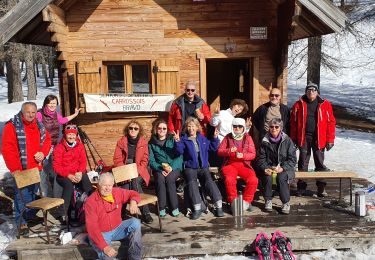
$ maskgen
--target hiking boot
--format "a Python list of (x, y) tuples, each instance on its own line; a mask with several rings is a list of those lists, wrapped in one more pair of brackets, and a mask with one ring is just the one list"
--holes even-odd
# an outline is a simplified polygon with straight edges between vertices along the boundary
[(272, 210), (273, 205), (272, 204), (272, 200), (266, 200), (265, 205), (265, 206), (264, 210), (268, 212), (271, 212)]
[(202, 210), (194, 210), (191, 215), (191, 219), (194, 220), (198, 219), (201, 215), (202, 214)]
[(166, 217), (167, 213), (166, 215), (166, 210), (164, 209), (162, 210), (160, 210), (159, 215), (162, 219), (163, 218)]
[(284, 203), (282, 207), (281, 212), (284, 214), (289, 214), (290, 212), (290, 206), (289, 202), (285, 203)]
[(174, 217), (178, 217), (180, 213), (178, 208), (174, 209), (172, 212), (172, 216)]
[(151, 224), (153, 221), (153, 220), (152, 216), (148, 213), (149, 214), (145, 214), (143, 218), (143, 222), (147, 224)]
[(326, 167), (322, 168), (315, 168), (314, 171), (319, 172), (331, 172), (332, 170)]
[(246, 211), (252, 211), (252, 207), (251, 203), (244, 201), (243, 202), (243, 210)]
[(19, 232), (19, 236), (24, 236), (28, 235), (29, 231), (29, 229), (27, 225), (28, 224), (21, 224), (20, 227)]
[(218, 208), (215, 208), (214, 211), (214, 215), (217, 217), (224, 217), (224, 212), (222, 207)]

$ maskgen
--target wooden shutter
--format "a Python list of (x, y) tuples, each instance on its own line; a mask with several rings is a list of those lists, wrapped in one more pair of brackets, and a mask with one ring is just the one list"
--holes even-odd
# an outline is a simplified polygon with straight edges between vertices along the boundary
[(180, 91), (180, 84), (179, 65), (177, 60), (171, 59), (166, 59), (162, 60), (157, 60), (153, 68), (153, 72), (155, 77), (156, 89), (156, 94), (172, 94), (179, 95)]
[(101, 62), (99, 61), (84, 61), (82, 62), (78, 62), (76, 66), (77, 76), (77, 84), (78, 92), (79, 94), (88, 93), (101, 93)]

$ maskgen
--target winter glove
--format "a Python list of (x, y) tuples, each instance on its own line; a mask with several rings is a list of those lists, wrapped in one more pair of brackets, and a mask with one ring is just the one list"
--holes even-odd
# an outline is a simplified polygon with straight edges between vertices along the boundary
[(334, 143), (327, 143), (326, 146), (326, 150), (329, 151), (334, 145)]

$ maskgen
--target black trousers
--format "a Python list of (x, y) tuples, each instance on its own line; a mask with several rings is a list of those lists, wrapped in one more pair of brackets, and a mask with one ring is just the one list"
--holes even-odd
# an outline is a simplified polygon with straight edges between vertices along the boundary
[(168, 200), (169, 202), (170, 210), (173, 210), (178, 208), (178, 199), (176, 189), (176, 181), (180, 176), (180, 172), (179, 170), (175, 170), (171, 172), (165, 177), (162, 173), (163, 172), (155, 172), (154, 174), (156, 181), (156, 191), (159, 203), (160, 210), (166, 209), (167, 205)]
[[(324, 164), (324, 149), (319, 150), (318, 146), (316, 136), (306, 135), (306, 141), (305, 143), (300, 149), (298, 164), (298, 170), (301, 171), (308, 171), (308, 167), (311, 155), (311, 151), (312, 151), (314, 162), (315, 167), (315, 171), (319, 171), (327, 169), (327, 168)], [(320, 181), (316, 181), (317, 185), (323, 185), (327, 184), (322, 180), (318, 180)]]
[[(135, 181), (135, 179), (130, 182), (123, 184), (121, 187), (125, 189), (137, 191), (139, 193), (144, 193), (142, 187), (143, 180), (142, 177), (138, 176), (138, 177)], [(148, 206), (149, 205), (146, 205), (141, 207), (141, 212), (144, 217), (146, 214), (150, 214), (150, 210)]]
[(217, 186), (213, 180), (208, 168), (204, 168), (196, 169), (186, 168), (184, 171), (184, 177), (187, 187), (189, 200), (191, 201), (193, 205), (201, 204), (201, 198), (199, 190), (198, 181), (202, 187), (205, 194), (209, 195), (213, 202), (214, 203), (223, 199)]
[(92, 186), (87, 174), (82, 174), (82, 178), (80, 182), (78, 183), (74, 183), (70, 181), (67, 177), (64, 177), (57, 175), (56, 178), (57, 183), (63, 187), (63, 190), (62, 197), (64, 200), (64, 204), (65, 210), (68, 210), (70, 205), (74, 190), (74, 186), (76, 186), (86, 193), (91, 194), (92, 190)]
[[(282, 174), (278, 174), (276, 179), (277, 187), (279, 194), (281, 202), (284, 203), (289, 202), (290, 198), (290, 193), (288, 179), (288, 174), (286, 173), (280, 173)], [(263, 175), (262, 178), (263, 193), (265, 200), (272, 200), (272, 175), (268, 176), (269, 175)]]

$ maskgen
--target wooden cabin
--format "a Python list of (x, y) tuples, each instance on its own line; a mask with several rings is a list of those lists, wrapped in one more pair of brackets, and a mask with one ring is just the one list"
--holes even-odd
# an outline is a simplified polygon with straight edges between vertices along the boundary
[[(294, 40), (339, 31), (345, 24), (345, 15), (328, 0), (56, 0), (34, 0), (21, 2), (0, 21), (0, 44), (8, 41), (53, 46), (58, 53), (61, 107), (63, 114), (68, 115), (77, 107), (84, 107), (84, 112), (79, 115), (76, 121), (84, 129), (107, 164), (112, 164), (112, 156), (117, 139), (123, 134), (123, 128), (128, 119), (139, 119), (150, 134), (151, 122), (159, 116), (166, 116), (168, 108), (165, 104), (183, 92), (184, 84), (187, 80), (196, 80), (199, 95), (213, 108), (218, 101), (226, 109), (233, 98), (243, 98), (249, 105), (251, 112), (268, 99), (268, 91), (273, 87), (281, 87), (284, 103), (287, 98), (287, 60), (289, 43)], [(158, 109), (142, 108), (137, 102), (151, 104), (160, 98), (165, 105)], [(112, 111), (103, 98), (109, 98), (113, 104), (127, 104)], [(89, 97), (93, 97), (94, 102), (102, 102), (102, 107), (97, 110), (90, 108)]]

